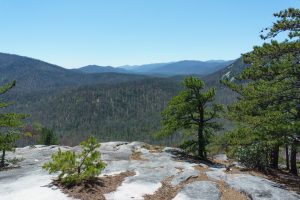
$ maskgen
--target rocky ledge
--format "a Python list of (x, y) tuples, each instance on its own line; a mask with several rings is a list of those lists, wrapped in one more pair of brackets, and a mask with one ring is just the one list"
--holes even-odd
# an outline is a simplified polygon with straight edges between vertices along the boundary
[[(102, 154), (102, 159), (108, 164), (103, 172), (102, 177), (111, 177), (130, 172), (128, 176), (123, 177), (121, 182), (114, 191), (110, 191), (102, 195), (104, 199), (111, 200), (136, 200), (140, 199), (153, 200), (166, 199), (183, 200), (200, 200), (252, 199), (256, 200), (277, 199), (284, 199), (293, 200), (300, 199), (300, 195), (288, 190), (281, 185), (264, 178), (245, 173), (227, 173), (223, 165), (210, 165), (202, 163), (197, 163), (180, 159), (173, 153), (176, 149), (168, 148), (155, 148), (140, 142), (134, 142), (130, 143), (122, 142), (110, 142), (101, 144), (100, 150)], [(42, 164), (50, 159), (51, 155), (59, 149), (79, 151), (80, 147), (48, 146), (37, 145), (33, 147), (18, 148), (15, 153), (7, 154), (11, 158), (21, 158), (20, 167), (0, 172), (0, 200), (63, 200), (76, 199), (72, 195), (52, 184), (54, 176), (50, 175), (41, 168)], [(97, 191), (92, 199), (103, 199), (97, 196)]]

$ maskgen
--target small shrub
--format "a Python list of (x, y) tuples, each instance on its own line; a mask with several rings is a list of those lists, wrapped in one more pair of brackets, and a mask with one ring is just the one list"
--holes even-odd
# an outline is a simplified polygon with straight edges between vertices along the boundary
[(270, 154), (271, 148), (267, 145), (265, 145), (260, 143), (256, 143), (246, 147), (242, 147), (238, 148), (235, 154), (236, 159), (242, 164), (246, 167), (252, 169), (266, 170), (268, 168), (270, 161)]
[(52, 161), (48, 162), (43, 165), (43, 169), (47, 170), (50, 174), (53, 173), (60, 172), (58, 177), (58, 181), (65, 185), (70, 186), (81, 183), (83, 181), (92, 179), (99, 175), (106, 165), (101, 159), (101, 153), (95, 149), (100, 148), (100, 145), (94, 137), (90, 137), (87, 141), (82, 142), (80, 145), (82, 149), (82, 152), (78, 154), (72, 151), (61, 151), (61, 149), (56, 153), (52, 155)]

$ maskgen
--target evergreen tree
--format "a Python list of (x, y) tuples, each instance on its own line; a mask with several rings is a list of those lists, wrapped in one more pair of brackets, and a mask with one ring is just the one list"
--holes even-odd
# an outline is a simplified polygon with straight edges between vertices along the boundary
[[(286, 141), (286, 138), (293, 134), (289, 129), (290, 124), (288, 120), (288, 114), (284, 112), (282, 108), (274, 105), (265, 104), (269, 97), (274, 91), (271, 85), (268, 86), (261, 82), (250, 82), (245, 85), (241, 84), (236, 87), (238, 85), (228, 82), (227, 85), (239, 92), (240, 95), (237, 102), (232, 105), (228, 106), (228, 118), (231, 120), (236, 122), (236, 128), (225, 135), (230, 145), (234, 147), (233, 151), (238, 150), (245, 152), (250, 152), (254, 153), (255, 151), (248, 151), (245, 149), (266, 149), (262, 152), (256, 151), (257, 154), (247, 155), (250, 161), (256, 159), (257, 165), (251, 165), (261, 169), (265, 169), (269, 167), (278, 168), (279, 146), (283, 145)], [(237, 151), (236, 151), (240, 156), (244, 156)], [(259, 165), (260, 162), (263, 165)]]
[[(22, 118), (23, 120), (26, 116), (22, 114), (10, 113), (1, 112), (1, 109), (4, 109), (13, 103), (1, 102), (0, 100), (0, 150), (2, 153), (0, 163), (0, 168), (2, 168), (6, 166), (5, 160), (6, 152), (7, 151), (13, 151), (15, 146), (15, 143), (18, 137), (18, 128), (20, 128), (22, 124)], [(0, 87), (0, 95), (4, 94), (16, 85), (16, 81), (12, 81), (14, 82), (7, 84), (2, 87)]]
[(90, 137), (87, 141), (83, 141), (80, 145), (83, 151), (79, 154), (76, 154), (72, 151), (66, 151), (64, 152), (60, 150), (56, 153), (52, 155), (52, 161), (44, 164), (43, 168), (49, 171), (49, 173), (53, 173), (60, 172), (58, 179), (61, 183), (69, 186), (80, 183), (83, 181), (92, 179), (99, 175), (106, 165), (101, 159), (101, 154), (97, 150), (100, 146), (95, 137)]
[(260, 46), (255, 46), (252, 52), (243, 55), (244, 60), (249, 66), (241, 74), (237, 79), (242, 81), (238, 85), (225, 80), (225, 84), (235, 91), (239, 93), (240, 97), (238, 102), (229, 108), (231, 118), (239, 123), (239, 128), (232, 133), (240, 133), (239, 129), (247, 130), (240, 139), (250, 138), (248, 145), (260, 141), (271, 145), (273, 150), (271, 152), (271, 166), (276, 168), (278, 164), (278, 149), (280, 145), (291, 145), (291, 172), (296, 175), (297, 171), (296, 161), (297, 145), (299, 145), (300, 129), (300, 39), (300, 22), (300, 10), (291, 8), (273, 15), (278, 18), (277, 22), (271, 27), (264, 30), (269, 32), (260, 36), (264, 39), (272, 39), (282, 32), (287, 32), (289, 37), (285, 41), (281, 42), (273, 40)]
[(221, 125), (214, 120), (220, 117), (220, 112), (223, 111), (223, 106), (219, 104), (213, 104), (214, 99), (216, 91), (213, 87), (204, 92), (205, 86), (203, 81), (195, 77), (186, 77), (183, 82), (184, 90), (180, 92), (180, 94), (174, 97), (169, 103), (166, 109), (162, 113), (162, 130), (157, 134), (161, 136), (166, 136), (182, 131), (187, 131), (192, 132), (191, 140), (185, 143), (185, 147), (195, 146), (198, 151), (198, 156), (205, 159), (207, 157), (206, 148), (205, 148), (208, 143), (208, 137), (213, 131), (221, 128)]
[(44, 128), (41, 128), (40, 132), (41, 136), (40, 143), (46, 145), (57, 145), (58, 143), (58, 139), (56, 135), (52, 129), (47, 128), (43, 127)]

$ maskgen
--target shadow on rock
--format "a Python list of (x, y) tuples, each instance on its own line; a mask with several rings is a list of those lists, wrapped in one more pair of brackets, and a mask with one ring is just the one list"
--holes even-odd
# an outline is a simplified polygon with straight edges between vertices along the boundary
[(165, 152), (170, 153), (172, 156), (172, 158), (178, 161), (192, 163), (199, 164), (201, 163), (206, 165), (210, 167), (217, 168), (223, 168), (226, 166), (223, 164), (217, 163), (212, 161), (208, 159), (204, 159), (200, 158), (197, 156), (190, 155), (184, 152), (183, 150), (174, 148), (165, 150)]

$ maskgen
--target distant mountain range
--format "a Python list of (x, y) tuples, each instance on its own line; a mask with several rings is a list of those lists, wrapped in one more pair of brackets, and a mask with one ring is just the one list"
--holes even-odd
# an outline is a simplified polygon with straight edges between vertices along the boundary
[(121, 68), (119, 68), (108, 66), (89, 65), (87, 66), (75, 69), (74, 70), (74, 71), (78, 71), (86, 73), (132, 73), (131, 71)]
[[(233, 102), (236, 96), (231, 90), (220, 84), (220, 79), (228, 78), (234, 82), (234, 76), (246, 68), (241, 58), (234, 61), (184, 61), (143, 65), (141, 66), (117, 68), (109, 67), (101, 67), (93, 65), (78, 69), (67, 69), (35, 59), (16, 55), (0, 53), (0, 86), (16, 79), (17, 85), (3, 97), (16, 103), (10, 109), (18, 112), (30, 114), (27, 123), (39, 122), (57, 132), (63, 144), (73, 145), (86, 138), (87, 134), (94, 134), (103, 141), (116, 140), (128, 141), (139, 140), (154, 143), (161, 143), (150, 135), (160, 128), (160, 113), (166, 106), (169, 100), (181, 90), (180, 81), (189, 74), (195, 74), (203, 79), (208, 87), (217, 87), (216, 101), (226, 104)], [(164, 144), (171, 145), (173, 140), (167, 140)]]
[(164, 66), (168, 64), (173, 63), (171, 62), (167, 63), (156, 63), (140, 65), (131, 65), (133, 66), (129, 65), (117, 67), (119, 68), (123, 68), (132, 72), (139, 73), (146, 73), (157, 68)]
[(182, 61), (173, 62), (165, 63), (159, 63), (149, 64), (134, 66), (127, 66), (113, 67), (109, 66), (103, 67), (104, 66), (91, 65), (80, 68), (74, 70), (83, 72), (88, 73), (105, 73), (109, 72), (124, 73), (134, 73), (139, 74), (164, 76), (185, 75), (190, 75), (194, 74), (199, 75), (207, 75), (224, 68), (235, 61), (212, 60), (203, 62), (203, 61), (184, 60)]
[(220, 69), (224, 68), (233, 62), (234, 61), (220, 61), (216, 62), (212, 61), (207, 62), (199, 61), (184, 60), (184, 61), (175, 62), (171, 63), (152, 69), (148, 71), (149, 74), (153, 74), (174, 75), (188, 75), (192, 74), (203, 75), (207, 75), (214, 72), (219, 70)]
[(67, 69), (35, 59), (30, 58), (11, 54), (0, 53), (0, 84), (6, 83), (12, 80), (16, 80), (18, 85), (17, 89), (21, 89), (25, 91), (28, 91), (44, 89), (56, 89), (62, 87), (73, 87), (77, 86), (98, 84), (105, 83), (107, 84), (116, 83), (127, 81), (138, 80), (146, 78), (146, 76), (131, 74), (107, 73), (96, 73), (90, 74), (72, 70)]

